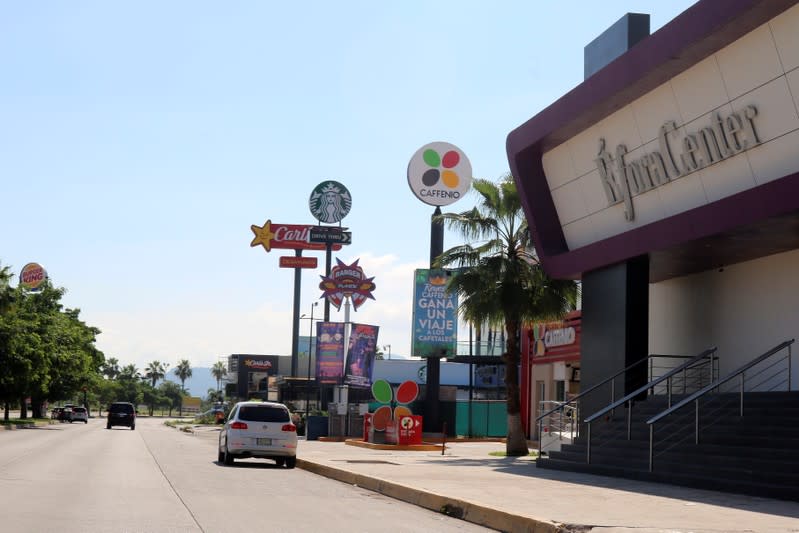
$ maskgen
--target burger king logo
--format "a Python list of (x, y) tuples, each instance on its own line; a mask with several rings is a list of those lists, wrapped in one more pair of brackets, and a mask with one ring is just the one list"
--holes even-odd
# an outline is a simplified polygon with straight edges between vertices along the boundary
[(37, 263), (29, 263), (24, 266), (20, 274), (20, 285), (24, 288), (30, 290), (35, 290), (39, 288), (47, 278), (47, 275), (45, 269)]

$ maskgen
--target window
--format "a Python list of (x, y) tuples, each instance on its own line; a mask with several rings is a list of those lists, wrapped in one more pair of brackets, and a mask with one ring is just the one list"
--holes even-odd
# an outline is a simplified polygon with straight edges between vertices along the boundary
[(555, 400), (561, 402), (565, 401), (565, 381), (561, 380), (557, 380), (554, 382), (555, 388)]
[(241, 406), (238, 418), (243, 421), (266, 422), (290, 422), (290, 417), (288, 412), (285, 408), (269, 406)]

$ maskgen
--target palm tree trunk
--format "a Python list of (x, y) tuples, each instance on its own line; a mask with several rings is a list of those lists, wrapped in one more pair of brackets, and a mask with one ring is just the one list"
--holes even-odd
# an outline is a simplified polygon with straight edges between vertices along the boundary
[(506, 364), (506, 373), (505, 377), (507, 396), (507, 415), (508, 429), (506, 443), (506, 455), (511, 456), (526, 456), (529, 452), (520, 413), (520, 393), (518, 367), (520, 357), (519, 352), (518, 338), (516, 334), (518, 327), (518, 323), (514, 321), (506, 321), (507, 349), (505, 356)]

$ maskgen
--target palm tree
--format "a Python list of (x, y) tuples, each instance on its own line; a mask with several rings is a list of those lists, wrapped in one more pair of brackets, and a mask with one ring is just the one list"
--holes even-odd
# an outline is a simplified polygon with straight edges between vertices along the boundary
[(150, 381), (153, 388), (154, 388), (158, 380), (164, 378), (167, 371), (168, 365), (155, 360), (148, 364), (148, 365), (145, 369), (144, 377)]
[(120, 371), (119, 362), (117, 358), (112, 357), (105, 362), (102, 367), (102, 372), (109, 380), (113, 380), (120, 375)]
[(512, 177), (508, 173), (497, 183), (479, 179), (473, 180), (473, 188), (479, 195), (479, 205), (468, 212), (443, 214), (436, 218), (462, 234), (467, 243), (447, 250), (435, 260), (435, 268), (458, 266), (450, 279), (447, 290), (456, 292), (461, 300), (459, 312), (463, 319), (474, 324), (503, 325), (506, 333), (506, 348), (505, 352), (508, 431), (506, 442), (506, 452), (510, 457), (529, 454), (520, 415), (520, 395), (518, 373), (520, 354), (519, 338), (522, 325), (534, 321), (559, 319), (567, 312), (575, 308), (578, 292), (578, 285), (572, 280), (551, 280), (544, 272), (535, 254), (518, 192)]
[(134, 364), (130, 364), (123, 367), (120, 371), (118, 375), (118, 379), (122, 380), (126, 380), (131, 381), (140, 378), (139, 371)]
[(227, 369), (226, 365), (224, 361), (218, 361), (212, 366), (211, 373), (217, 381), (217, 391), (219, 391), (222, 378), (227, 375)]
[[(190, 363), (187, 359), (183, 359), (178, 363), (173, 372), (181, 381), (181, 392), (185, 394), (185, 383), (186, 379), (192, 377), (192, 371)], [(180, 403), (179, 413), (182, 418), (182, 400)]]

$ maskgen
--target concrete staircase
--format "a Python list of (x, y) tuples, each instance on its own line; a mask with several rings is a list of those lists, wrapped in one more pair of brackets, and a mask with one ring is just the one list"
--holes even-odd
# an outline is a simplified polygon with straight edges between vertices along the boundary
[[(578, 438), (571, 444), (564, 444), (560, 451), (552, 451), (536, 460), (538, 467), (598, 474), (789, 500), (799, 501), (799, 392), (753, 392), (744, 394), (744, 417), (739, 416), (740, 396), (736, 394), (715, 394), (701, 400), (699, 444), (695, 443), (695, 410), (692, 403), (654, 425), (653, 470), (649, 470), (650, 452), (650, 433), (646, 420), (667, 409), (666, 397), (650, 396), (645, 400), (635, 402), (632, 409), (630, 439), (627, 438), (627, 407), (616, 409), (613, 415), (593, 423), (591, 429), (590, 465), (588, 461), (588, 431), (583, 427)], [(671, 404), (677, 403), (680, 398), (674, 397)]]

